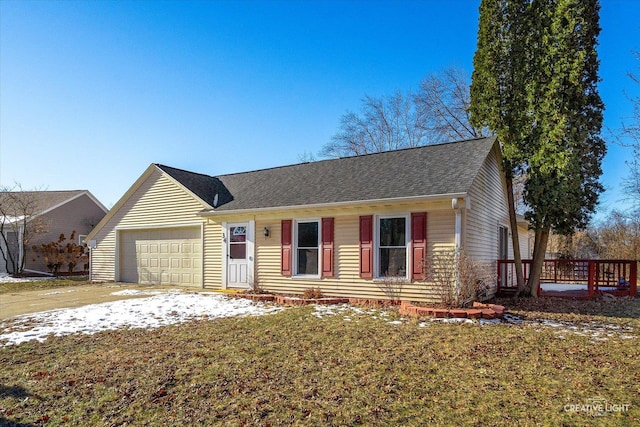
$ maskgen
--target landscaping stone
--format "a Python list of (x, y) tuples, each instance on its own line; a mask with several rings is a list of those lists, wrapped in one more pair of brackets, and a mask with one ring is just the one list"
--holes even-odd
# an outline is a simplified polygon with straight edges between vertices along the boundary
[(413, 305), (411, 302), (403, 301), (400, 305), (399, 314), (417, 317), (421, 317), (432, 316), (438, 318), (463, 318), (478, 319), (482, 318), (487, 319), (498, 319), (503, 317), (505, 313), (505, 307), (500, 305), (481, 303), (474, 303), (473, 308), (463, 309), (446, 309), (425, 307)]
[(451, 316), (451, 317), (458, 318), (467, 318), (468, 316), (467, 310), (459, 309), (454, 309), (449, 311)]
[(433, 313), (434, 317), (439, 318), (448, 318), (449, 316), (449, 310), (445, 309), (433, 309)]
[(466, 310), (467, 314), (467, 317), (473, 319), (479, 319), (482, 317), (482, 313), (481, 310), (477, 309), (468, 309)]
[(490, 320), (491, 319), (495, 319), (496, 317), (496, 312), (493, 310), (489, 308), (485, 308), (480, 310), (482, 314), (482, 318)]

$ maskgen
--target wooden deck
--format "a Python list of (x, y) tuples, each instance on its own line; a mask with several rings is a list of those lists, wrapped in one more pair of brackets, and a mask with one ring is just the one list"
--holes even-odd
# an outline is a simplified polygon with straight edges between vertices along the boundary
[[(538, 295), (578, 299), (588, 299), (607, 294), (618, 296), (637, 296), (637, 278), (638, 262), (631, 260), (545, 260), (542, 273)], [(514, 260), (498, 260), (498, 295), (513, 295), (516, 289)], [(531, 260), (523, 260), (523, 271), (526, 282), (529, 275)]]

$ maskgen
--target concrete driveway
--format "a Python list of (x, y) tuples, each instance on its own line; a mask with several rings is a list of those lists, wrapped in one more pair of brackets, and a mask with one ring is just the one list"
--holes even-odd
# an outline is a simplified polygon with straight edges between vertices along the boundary
[(168, 288), (155, 287), (123, 283), (110, 283), (95, 285), (85, 285), (51, 289), (15, 292), (0, 295), (0, 320), (19, 315), (55, 309), (76, 307), (86, 305), (133, 298), (147, 297), (150, 295), (112, 295), (112, 293), (128, 289), (146, 291), (162, 290), (166, 291)]

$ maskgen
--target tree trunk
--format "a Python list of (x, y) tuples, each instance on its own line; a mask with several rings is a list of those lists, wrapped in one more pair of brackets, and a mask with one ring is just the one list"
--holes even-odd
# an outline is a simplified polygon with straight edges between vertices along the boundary
[(550, 233), (550, 229), (547, 225), (542, 228), (535, 231), (535, 238), (533, 258), (529, 274), (529, 278), (527, 284), (527, 289), (530, 290), (530, 295), (535, 298), (538, 298), (538, 293), (546, 251), (548, 241)]
[(515, 297), (518, 297), (524, 288), (524, 283), (522, 263), (519, 242), (519, 238), (513, 190), (513, 178), (511, 173), (507, 171), (506, 175), (507, 197), (510, 224), (512, 240), (514, 263), (517, 287)]

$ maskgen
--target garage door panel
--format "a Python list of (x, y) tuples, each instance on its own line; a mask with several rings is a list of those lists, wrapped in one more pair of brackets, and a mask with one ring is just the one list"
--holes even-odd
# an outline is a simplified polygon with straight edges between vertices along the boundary
[(201, 232), (199, 227), (192, 228), (161, 229), (153, 230), (125, 230), (120, 232), (119, 244), (120, 248), (120, 281), (136, 283), (187, 286), (201, 286), (202, 246), (200, 241)]

